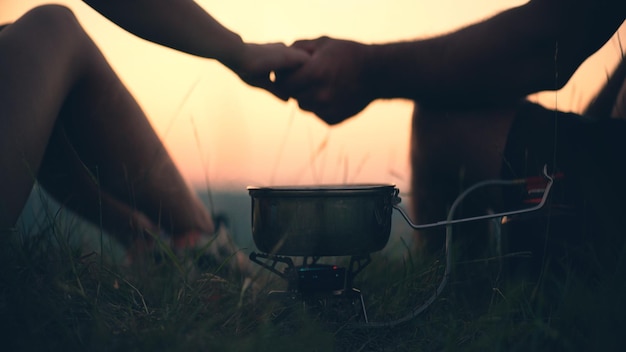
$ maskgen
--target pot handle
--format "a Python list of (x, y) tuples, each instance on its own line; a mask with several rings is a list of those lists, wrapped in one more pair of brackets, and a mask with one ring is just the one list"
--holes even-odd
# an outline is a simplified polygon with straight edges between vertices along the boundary
[[(425, 224), (416, 224), (412, 222), (410, 218), (402, 208), (397, 205), (402, 201), (397, 193), (393, 196), (392, 207), (397, 210), (412, 228), (418, 230), (461, 223), (495, 218), (532, 212), (542, 209), (545, 204), (555, 179), (547, 173), (547, 164), (543, 170), (543, 175), (547, 181), (541, 200), (537, 205), (526, 208), (498, 213), (452, 220), (445, 220), (433, 223)], [(530, 179), (524, 179), (500, 180), (489, 180), (478, 183), (467, 189), (456, 198), (455, 203), (459, 202), (468, 194), (478, 188), (489, 185), (516, 185), (528, 183)]]

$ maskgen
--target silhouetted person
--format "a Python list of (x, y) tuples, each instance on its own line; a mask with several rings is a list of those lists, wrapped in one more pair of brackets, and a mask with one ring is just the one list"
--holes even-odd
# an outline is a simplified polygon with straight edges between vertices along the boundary
[[(63, 205), (97, 225), (102, 215), (102, 226), (135, 254), (150, 245), (151, 239), (146, 232), (169, 233), (174, 249), (192, 246), (212, 240), (214, 225), (209, 213), (187, 185), (143, 112), (69, 9), (61, 6), (47, 5), (33, 9), (0, 31), (0, 176), (0, 229), (8, 229), (15, 225), (34, 183), (38, 183)], [(251, 85), (274, 91), (269, 76), (272, 70), (296, 68), (309, 58), (304, 52), (279, 44), (260, 45), (243, 42), (240, 36), (222, 26), (193, 1), (176, 0), (160, 1), (91, 0), (86, 3), (129, 32), (153, 42), (190, 54), (219, 61)], [(223, 239), (214, 243), (208, 252), (218, 254), (228, 241)]]
[[(626, 84), (620, 70), (585, 117), (545, 109), (523, 100), (528, 94), (562, 88), (583, 62), (607, 42), (623, 23), (626, 15), (626, 2), (610, 0), (531, 0), (526, 4), (503, 11), (486, 20), (437, 37), (396, 43), (368, 44), (325, 37), (297, 42), (292, 46), (308, 51), (312, 58), (298, 70), (279, 74), (277, 82), (283, 91), (297, 99), (301, 108), (315, 113), (328, 124), (337, 124), (356, 114), (375, 99), (404, 98), (415, 101), (411, 146), (413, 210), (415, 222), (422, 224), (445, 219), (449, 206), (463, 189), (481, 180), (541, 176), (543, 165), (547, 164), (551, 173), (564, 173), (565, 178), (552, 201), (575, 203), (577, 213), (570, 218), (581, 222), (586, 215), (593, 225), (584, 235), (590, 241), (603, 238), (605, 248), (612, 245), (604, 236), (612, 233), (619, 237), (626, 227), (626, 163), (623, 156), (626, 141)], [(510, 207), (508, 195), (501, 200), (490, 194), (487, 199), (469, 200), (463, 210), (465, 215), (484, 214), (487, 206)], [(441, 248), (443, 242), (442, 229), (422, 231), (416, 239), (416, 247), (431, 252)], [(468, 252), (486, 246), (486, 239), (471, 233), (457, 236), (463, 238)], [(456, 227), (462, 230), (485, 225), (475, 224)], [(391, 124), (394, 117), (385, 116)], [(545, 239), (545, 228), (540, 230)]]

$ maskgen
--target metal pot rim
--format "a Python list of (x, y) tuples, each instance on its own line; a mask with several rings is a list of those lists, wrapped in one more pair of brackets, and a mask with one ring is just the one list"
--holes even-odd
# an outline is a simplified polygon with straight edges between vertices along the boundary
[(335, 184), (315, 185), (293, 186), (280, 186), (258, 187), (250, 186), (246, 188), (251, 196), (315, 196), (354, 195), (362, 195), (375, 194), (382, 191), (383, 192), (393, 191), (397, 187), (393, 184), (384, 184), (365, 183), (361, 184)]

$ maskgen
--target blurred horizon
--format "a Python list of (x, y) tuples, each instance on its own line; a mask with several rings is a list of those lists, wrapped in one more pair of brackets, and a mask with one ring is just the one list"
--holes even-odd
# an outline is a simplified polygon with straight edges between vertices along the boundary
[[(264, 91), (248, 86), (219, 62), (197, 58), (146, 42), (122, 30), (80, 1), (60, 0), (60, 4), (70, 7), (138, 101), (189, 183), (198, 189), (211, 188), (245, 191), (247, 185), (264, 186), (284, 184), (296, 185), (320, 183), (394, 183), (404, 192), (408, 192), (410, 179), (409, 148), (412, 102), (397, 99), (373, 102), (365, 111), (336, 127), (328, 127), (313, 115), (299, 110), (296, 101), (283, 102)], [(298, 39), (326, 35), (371, 43), (414, 39), (441, 34), (483, 19), (503, 9), (523, 4), (524, 0), (484, 0), (476, 1), (444, 0), (436, 2), (403, 0), (380, 1), (350, 0), (339, 1), (313, 0), (303, 3), (281, 0), (264, 3), (247, 0), (199, 0), (199, 4), (224, 25), (251, 42), (284, 42), (289, 44)], [(549, 107), (578, 112), (592, 99), (621, 56), (619, 39), (614, 37), (595, 55), (584, 64), (566, 87), (557, 92), (540, 93), (531, 98)], [(32, 7), (47, 3), (40, 0), (4, 0), (0, 6), (0, 23), (13, 21)], [(622, 26), (619, 33), (626, 34), (626, 27)]]

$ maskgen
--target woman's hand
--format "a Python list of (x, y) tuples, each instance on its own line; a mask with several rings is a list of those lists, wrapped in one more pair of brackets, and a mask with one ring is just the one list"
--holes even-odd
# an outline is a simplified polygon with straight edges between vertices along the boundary
[(284, 101), (288, 100), (291, 96), (286, 91), (279, 92), (274, 82), (277, 72), (288, 72), (296, 70), (304, 64), (310, 59), (310, 55), (305, 51), (296, 48), (288, 47), (283, 43), (256, 44), (246, 43), (242, 47), (238, 54), (231, 63), (225, 63), (228, 67), (238, 75), (243, 81), (252, 86), (263, 88)]

